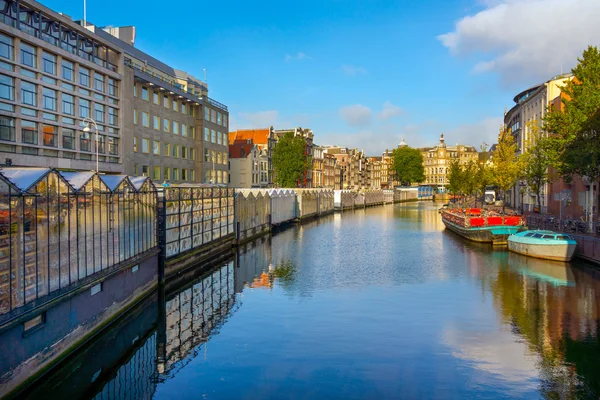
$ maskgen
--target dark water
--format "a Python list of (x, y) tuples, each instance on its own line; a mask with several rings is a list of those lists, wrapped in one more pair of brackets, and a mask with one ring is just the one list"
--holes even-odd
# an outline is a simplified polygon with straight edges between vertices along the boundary
[(150, 299), (38, 386), (30, 397), (125, 399), (245, 398), (249, 399), (470, 398), (598, 398), (600, 394), (600, 345), (598, 340), (600, 283), (598, 271), (583, 264), (563, 265), (534, 260), (465, 241), (444, 230), (434, 205), (429, 203), (389, 206), (339, 214), (287, 230), (242, 248), (229, 262), (187, 275)]

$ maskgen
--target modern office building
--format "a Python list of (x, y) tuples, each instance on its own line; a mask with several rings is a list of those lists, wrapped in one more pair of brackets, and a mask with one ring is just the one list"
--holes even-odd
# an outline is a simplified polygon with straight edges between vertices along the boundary
[(133, 46), (135, 42), (135, 27), (113, 27), (99, 28), (88, 23), (87, 28), (105, 40), (122, 49), (124, 61), (123, 83), (124, 153), (124, 172), (131, 175), (146, 175), (159, 182), (184, 182), (225, 183), (229, 182), (228, 171), (228, 111), (226, 106), (208, 97), (208, 87), (205, 83), (183, 71), (176, 70)]
[[(0, 1), (0, 164), (11, 164), (15, 166), (32, 166), (79, 170), (96, 170), (109, 173), (123, 172), (124, 151), (123, 140), (123, 91), (124, 57), (119, 47), (84, 28), (66, 16), (57, 13), (34, 1), (19, 0), (15, 1)], [(97, 123), (98, 133), (92, 123), (88, 133), (82, 129), (87, 118), (93, 118)]]

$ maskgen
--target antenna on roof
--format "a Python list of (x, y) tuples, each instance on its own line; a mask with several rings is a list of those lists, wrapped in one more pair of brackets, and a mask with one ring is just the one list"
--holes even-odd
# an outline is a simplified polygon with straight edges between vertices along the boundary
[(83, 22), (84, 22), (83, 26), (85, 27), (87, 26), (86, 19), (86, 0), (83, 0)]

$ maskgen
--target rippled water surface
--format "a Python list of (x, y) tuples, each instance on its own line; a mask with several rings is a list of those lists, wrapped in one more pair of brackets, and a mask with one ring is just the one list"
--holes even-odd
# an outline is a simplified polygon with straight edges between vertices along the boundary
[(600, 283), (596, 270), (582, 263), (568, 265), (549, 263), (466, 242), (444, 229), (434, 204), (426, 203), (383, 207), (334, 215), (290, 229), (242, 247), (234, 259), (207, 271), (199, 270), (168, 286), (164, 295), (153, 297), (46, 380), (37, 392), (62, 398), (76, 397), (181, 399), (202, 398), (302, 399), (325, 398), (597, 398), (600, 394), (600, 346), (598, 340)]

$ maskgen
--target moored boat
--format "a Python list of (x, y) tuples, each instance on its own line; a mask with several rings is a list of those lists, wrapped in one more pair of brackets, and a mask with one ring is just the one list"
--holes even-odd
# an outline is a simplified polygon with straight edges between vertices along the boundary
[(508, 237), (508, 247), (510, 251), (532, 257), (550, 260), (569, 262), (573, 257), (576, 249), (577, 243), (573, 238), (566, 234), (547, 230), (530, 230), (517, 233)]
[(506, 216), (490, 214), (485, 214), (481, 209), (475, 208), (470, 208), (463, 210), (442, 210), (441, 213), (443, 222), (446, 228), (469, 240), (477, 242), (490, 243), (497, 245), (506, 245), (508, 236), (517, 232), (523, 225), (523, 219), (519, 216)]

